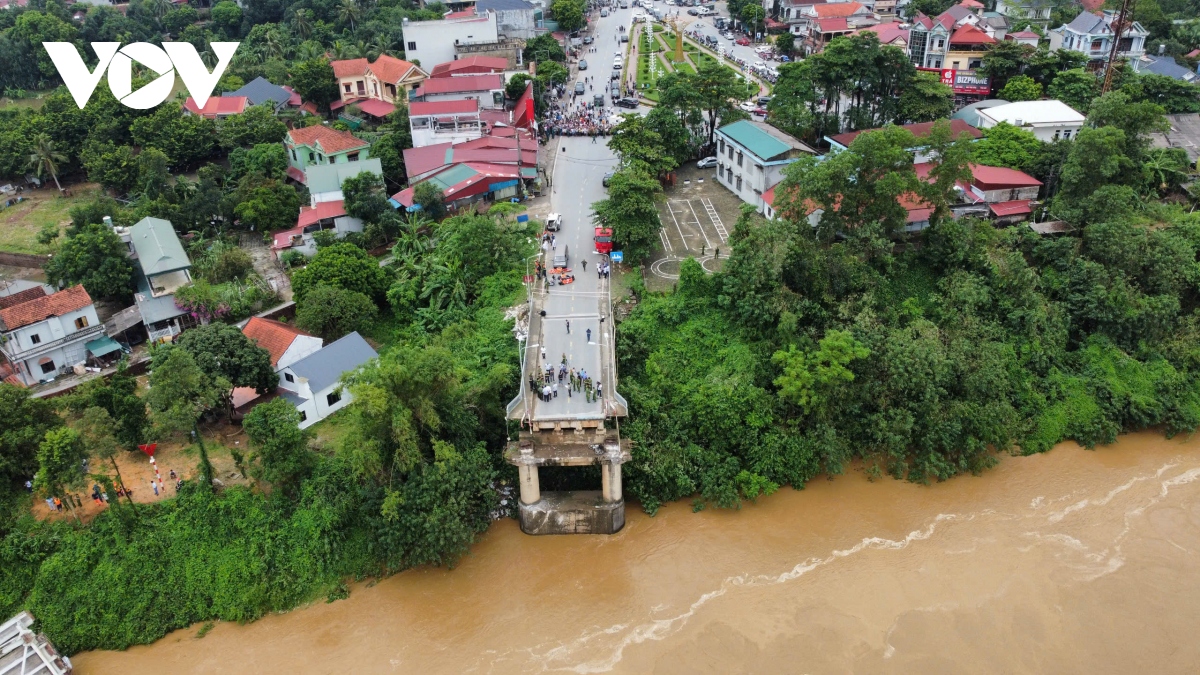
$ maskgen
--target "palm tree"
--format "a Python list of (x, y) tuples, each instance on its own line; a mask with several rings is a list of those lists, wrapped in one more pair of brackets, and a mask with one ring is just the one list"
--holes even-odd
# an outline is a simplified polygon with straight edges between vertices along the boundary
[(287, 46), (277, 31), (268, 32), (264, 41), (264, 46), (265, 50), (269, 56), (277, 58), (283, 58), (287, 50)]
[(341, 40), (335, 40), (331, 46), (331, 51), (335, 60), (342, 60), (346, 59), (357, 58), (361, 56), (354, 45), (351, 45)]
[(338, 10), (338, 16), (341, 21), (349, 24), (352, 31), (354, 30), (356, 21), (361, 18), (362, 9), (355, 0), (342, 0)]
[(302, 43), (296, 50), (296, 56), (301, 60), (310, 60), (319, 58), (323, 56), (325, 52), (324, 48), (318, 43), (312, 40), (309, 40)]
[(39, 179), (47, 172), (51, 174), (60, 193), (62, 189), (57, 177), (60, 163), (66, 162), (66, 156), (55, 149), (53, 141), (45, 132), (36, 135), (33, 139), (33, 150), (29, 156), (28, 167), (34, 170)]
[(1168, 192), (1181, 183), (1187, 174), (1185, 163), (1182, 167), (1172, 156), (1165, 152), (1152, 152), (1143, 165), (1145, 171), (1149, 173), (1160, 193)]
[(302, 39), (306, 39), (311, 36), (313, 27), (310, 17), (311, 13), (309, 10), (302, 9), (298, 9), (294, 11), (293, 20), (293, 28), (296, 34)]
[(170, 0), (150, 0), (150, 10), (159, 21), (160, 23), (164, 16), (173, 9), (174, 6)]

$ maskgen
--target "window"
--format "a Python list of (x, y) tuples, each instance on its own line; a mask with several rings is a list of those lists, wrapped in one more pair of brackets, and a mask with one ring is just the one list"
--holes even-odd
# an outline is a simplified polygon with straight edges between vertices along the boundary
[(359, 158), (359, 152), (352, 152), (354, 153), (349, 153), (347, 156), (348, 161), (357, 161)]
[(350, 83), (343, 83), (344, 91), (344, 93), (348, 94), (351, 93), (351, 87)]
[(300, 415), (299, 419), (301, 423), (302, 422), (306, 421), (307, 417), (306, 411), (301, 410), (299, 411)]
[(39, 334), (34, 334), (30, 336), (30, 339), (31, 343), (35, 345), (40, 343), (41, 339)]
[(723, 139), (722, 138), (719, 142), (718, 150), (718, 154), (723, 154), (725, 150), (725, 143)]
[(743, 154), (740, 150), (737, 155), (737, 166), (742, 168), (743, 164)]
[(315, 156), (313, 152), (309, 150), (308, 157), (308, 161), (311, 162), (315, 161)]
[(409, 41), (407, 44), (407, 50), (411, 51), (417, 49), (417, 44), (413, 41)]
[(742, 179), (739, 175), (736, 179), (736, 187), (739, 192), (742, 188)]
[(1102, 40), (1097, 38), (1092, 40), (1090, 49), (1094, 51), (1102, 49)]
[(728, 146), (728, 156), (731, 160), (734, 156), (734, 150), (732, 145)]
[(80, 330), (87, 327), (89, 324), (88, 320), (86, 316), (82, 316), (75, 319), (74, 323), (77, 330)]
[(298, 160), (295, 149), (293, 147), (291, 150), (291, 156), (294, 161), (298, 161)]
[(43, 374), (49, 374), (54, 372), (57, 368), (52, 360), (47, 360), (47, 362), (41, 364), (41, 370)]
[(327, 405), (331, 406), (335, 404), (341, 400), (341, 396), (340, 392), (334, 392), (327, 395)]
[(960, 69), (960, 62), (956, 61), (952, 61), (952, 68), (956, 70)]
[(938, 39), (936, 45), (935, 49), (940, 50), (944, 49), (945, 43), (944, 39)]
[(1069, 139), (1071, 138), (1072, 130), (1067, 129), (1063, 133), (1063, 138), (1065, 139)]
[(290, 373), (284, 373), (284, 380), (290, 383), (294, 383), (295, 381), (294, 376)]
[(1057, 140), (1060, 138), (1060, 131), (1058, 130), (1057, 129), (1054, 133), (1054, 139)]

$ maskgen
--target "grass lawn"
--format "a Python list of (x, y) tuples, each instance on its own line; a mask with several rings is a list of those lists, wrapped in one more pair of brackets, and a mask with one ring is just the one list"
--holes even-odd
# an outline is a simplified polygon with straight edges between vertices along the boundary
[(682, 62), (676, 62), (674, 65), (675, 70), (682, 73), (689, 74), (695, 74), (696, 70), (688, 62), (684, 61)]
[(51, 187), (24, 193), (30, 199), (0, 211), (0, 251), (30, 254), (47, 254), (55, 250), (60, 239), (47, 246), (39, 243), (36, 236), (45, 224), (58, 224), (61, 228), (70, 222), (69, 210), (75, 206), (91, 201), (99, 189), (90, 184), (72, 186), (73, 197), (58, 197), (51, 181)]
[[(663, 43), (668, 51), (673, 54), (675, 49), (676, 37), (674, 34), (663, 34), (656, 37)], [(685, 53), (696, 52), (698, 48), (693, 44), (689, 43), (685, 37), (684, 44), (684, 49)]]

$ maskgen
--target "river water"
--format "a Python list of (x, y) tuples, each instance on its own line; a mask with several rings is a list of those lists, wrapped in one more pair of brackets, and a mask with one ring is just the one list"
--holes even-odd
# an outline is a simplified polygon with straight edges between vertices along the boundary
[(1143, 432), (1091, 452), (1067, 443), (1042, 456), (1005, 458), (995, 470), (924, 487), (888, 479), (870, 483), (861, 472), (811, 483), (804, 491), (784, 490), (738, 512), (691, 512), (688, 504), (671, 504), (652, 519), (630, 507), (625, 530), (613, 537), (528, 537), (511, 520), (495, 524), (455, 570), (415, 569), (370, 586), (358, 585), (344, 601), (317, 604), (246, 625), (220, 624), (199, 640), (196, 626), (126, 652), (91, 652), (75, 657), (76, 673), (458, 673), (1196, 673), (1200, 662), (1200, 438), (1168, 440)]

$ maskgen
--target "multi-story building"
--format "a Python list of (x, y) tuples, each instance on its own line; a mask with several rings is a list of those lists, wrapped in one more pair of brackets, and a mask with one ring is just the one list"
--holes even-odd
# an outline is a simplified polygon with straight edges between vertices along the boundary
[(151, 342), (169, 340), (182, 331), (196, 325), (196, 318), (188, 311), (177, 306), (174, 295), (177, 290), (191, 283), (190, 269), (191, 264), (170, 221), (147, 216), (129, 229), (117, 228), (116, 232), (129, 245), (136, 264), (135, 270), (137, 290), (134, 297), (140, 315)]
[[(1116, 13), (1108, 9), (1096, 14), (1085, 11), (1080, 14), (1070, 23), (1049, 31), (1050, 50), (1066, 49), (1083, 53), (1094, 68), (1105, 64), (1109, 58), (1115, 34), (1113, 24), (1116, 18)], [(1117, 46), (1117, 57), (1131, 60), (1139, 58), (1145, 54), (1145, 41), (1149, 33), (1139, 22), (1133, 21), (1122, 33), (1121, 39)]]
[(76, 285), (57, 292), (49, 292), (49, 287), (40, 285), (0, 298), (0, 352), (9, 363), (18, 379), (27, 386), (53, 379), (66, 369), (86, 361), (89, 342), (112, 342), (103, 335), (104, 326), (99, 320), (91, 298), (83, 286)]
[(340, 100), (330, 105), (331, 109), (336, 110), (353, 103), (366, 113), (376, 117), (382, 117), (394, 111), (396, 104), (406, 104), (411, 91), (419, 86), (428, 76), (418, 65), (382, 53), (372, 64), (364, 58), (334, 61), (330, 63), (338, 82)]
[(496, 16), (498, 34), (510, 38), (531, 39), (537, 36), (539, 23), (543, 20), (543, 10), (526, 0), (478, 0), (475, 4), (477, 12), (494, 12)]
[(796, 161), (804, 154), (816, 154), (813, 149), (797, 139), (763, 122), (742, 120), (720, 127), (717, 131), (717, 171), (718, 181), (745, 202), (752, 205), (761, 213), (764, 208), (763, 194), (783, 179), (785, 166)]
[(1044, 26), (1050, 20), (1053, 3), (1049, 0), (999, 0), (996, 5), (996, 12), (1005, 16), (1016, 22), (1025, 23), (1030, 21)]
[(288, 230), (277, 232), (273, 235), (272, 249), (278, 254), (283, 250), (295, 250), (307, 256), (314, 256), (317, 249), (313, 234), (323, 230), (333, 230), (338, 238), (352, 232), (361, 232), (365, 229), (363, 221), (346, 213), (342, 185), (347, 178), (356, 177), (365, 172), (382, 178), (381, 160), (375, 158), (334, 164), (312, 164), (305, 171), (305, 184), (310, 194), (310, 205), (301, 207), (296, 226)]
[(949, 46), (950, 30), (943, 23), (922, 15), (915, 18), (909, 31), (909, 53), (910, 61), (919, 68), (929, 68), (940, 69), (944, 67)]
[(402, 29), (406, 59), (429, 69), (456, 59), (456, 46), (477, 43), (495, 43), (500, 41), (496, 11), (470, 9), (458, 12), (448, 12), (442, 20), (428, 21), (412, 21), (407, 18), (403, 20)]
[(477, 101), (480, 109), (487, 110), (503, 110), (505, 96), (503, 75), (495, 74), (428, 79), (415, 93), (420, 101), (429, 102), (437, 102), (471, 100)]
[(995, 44), (997, 40), (989, 36), (985, 32), (973, 25), (968, 24), (957, 28), (951, 36), (949, 42), (949, 49), (946, 55), (946, 67), (956, 70), (973, 70), (981, 66), (983, 57), (991, 45)]
[(310, 164), (335, 164), (368, 159), (370, 143), (359, 139), (348, 132), (341, 131), (320, 125), (290, 129), (284, 141), (289, 163), (288, 176), (300, 183), (305, 183), (304, 171)]

